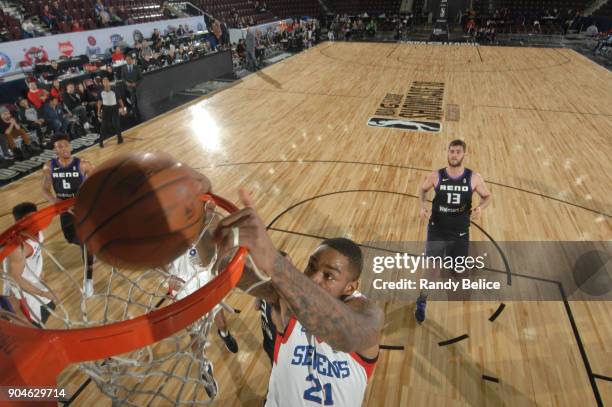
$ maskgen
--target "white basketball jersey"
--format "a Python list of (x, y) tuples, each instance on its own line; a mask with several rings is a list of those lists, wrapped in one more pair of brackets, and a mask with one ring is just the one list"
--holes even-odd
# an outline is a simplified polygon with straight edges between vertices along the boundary
[[(366, 361), (355, 352), (347, 353), (333, 350), (328, 344), (309, 334), (294, 316), (290, 320), (283, 334), (277, 333), (275, 344), (274, 360), (265, 407), (306, 406), (338, 406), (343, 407), (362, 406), (368, 380), (374, 370), (375, 362)], [(356, 292), (352, 297), (361, 295)]]
[[(33, 251), (31, 255), (25, 259), (25, 266), (22, 277), (37, 288), (44, 291), (48, 291), (45, 286), (41, 283), (40, 278), (43, 268), (42, 244), (45, 239), (41, 231), (38, 235), (38, 240), (28, 239), (24, 242), (31, 247)], [(40, 322), (41, 315), (41, 304), (47, 304), (52, 301), (47, 298), (31, 294), (12, 285), (11, 290), (17, 299), (22, 300), (22, 293), (31, 317), (37, 322)], [(3, 262), (4, 272), (9, 273), (9, 269), (8, 258), (5, 258)]]
[(183, 286), (175, 293), (175, 298), (179, 300), (187, 296), (205, 285), (213, 278), (212, 273), (212, 264), (207, 267), (202, 266), (200, 258), (196, 248), (192, 247), (187, 252), (176, 259), (171, 264), (169, 273), (179, 278), (184, 282)]

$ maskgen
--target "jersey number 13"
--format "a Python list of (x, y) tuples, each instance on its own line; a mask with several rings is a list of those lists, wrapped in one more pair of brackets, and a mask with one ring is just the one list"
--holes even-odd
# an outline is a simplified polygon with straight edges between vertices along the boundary
[(450, 204), (460, 204), (461, 193), (447, 193), (447, 203)]

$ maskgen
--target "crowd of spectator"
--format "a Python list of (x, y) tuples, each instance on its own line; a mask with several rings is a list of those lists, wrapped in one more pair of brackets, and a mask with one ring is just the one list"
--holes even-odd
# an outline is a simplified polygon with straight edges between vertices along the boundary
[(320, 38), (320, 26), (318, 20), (301, 21), (297, 19), (288, 24), (282, 24), (268, 27), (265, 31), (253, 28), (247, 28), (245, 38), (241, 39), (236, 43), (231, 43), (232, 54), (236, 65), (243, 66), (248, 70), (255, 71), (259, 69), (263, 66), (265, 57), (274, 51), (279, 51), (283, 50), (293, 52), (298, 52), (305, 48), (309, 48), (318, 42)]
[[(57, 33), (78, 32), (89, 30), (137, 23), (130, 11), (123, 5), (116, 7), (105, 4), (104, 0), (91, 0), (93, 5), (91, 15), (87, 14), (83, 15), (81, 10), (67, 10), (59, 0), (54, 0), (50, 3), (42, 3), (33, 10), (21, 10), (22, 20), (15, 20), (19, 27), (13, 29), (6, 30), (5, 35), (0, 37), (0, 41), (16, 40)], [(163, 17), (174, 18), (165, 7), (156, 19)], [(9, 16), (0, 15), (0, 23), (4, 25)], [(39, 21), (42, 25), (34, 24)]]
[(607, 32), (599, 33), (594, 22), (592, 25), (598, 31), (594, 38), (597, 40), (597, 44), (593, 50), (593, 54), (597, 55), (606, 53), (610, 57), (612, 53), (612, 27)]
[[(131, 15), (130, 10), (123, 5), (114, 7), (106, 5), (106, 0), (91, 0), (92, 8), (91, 18), (85, 18), (89, 15), (73, 15), (70, 11), (65, 9), (60, 0), (55, 0), (50, 3), (41, 3), (35, 14), (37, 18), (44, 26), (37, 26), (30, 17), (22, 20), (17, 33), (0, 37), (0, 41), (16, 40), (55, 33), (78, 32), (99, 28), (133, 24), (138, 23)], [(252, 7), (252, 13), (246, 15), (235, 7), (226, 12), (222, 12), (220, 16), (221, 20), (219, 24), (224, 27), (241, 28), (251, 27), (261, 23), (263, 17), (265, 22), (273, 20), (270, 10), (265, 0), (248, 0), (249, 7)], [(167, 18), (173, 18), (171, 11), (162, 5), (162, 11)], [(45, 26), (49, 31), (40, 28)], [(261, 19), (256, 16), (263, 16)]]
[(245, 28), (273, 21), (277, 19), (288, 15), (285, 10), (276, 10), (273, 12), (265, 0), (227, 0), (222, 2), (218, 2), (213, 0), (192, 0), (193, 4), (203, 10), (208, 14), (212, 15), (224, 22), (231, 28)]
[(94, 5), (94, 9), (96, 21), (98, 27), (105, 27), (123, 25), (133, 24), (134, 20), (130, 17), (123, 6), (122, 6), (117, 9), (111, 6), (107, 8), (104, 4), (102, 0), (96, 0), (96, 4)]
[[(583, 32), (586, 36), (598, 39), (597, 52), (607, 47), (607, 33), (601, 34), (594, 22), (587, 23), (580, 10), (569, 9), (562, 11), (556, 8), (545, 9), (541, 12), (527, 13), (514, 12), (509, 8), (499, 8), (491, 13), (484, 15), (478, 15), (476, 11), (471, 9), (460, 11), (454, 23), (469, 37), (476, 41), (483, 43), (496, 41), (497, 34), (504, 33), (552, 34), (556, 33), (565, 35), (569, 31)], [(332, 41), (337, 40), (366, 40), (374, 38), (377, 32), (383, 32), (382, 37), (390, 39), (390, 32), (395, 31), (394, 40), (408, 40), (411, 32), (415, 30), (419, 17), (411, 13), (405, 13), (392, 15), (369, 16), (365, 14), (352, 16), (344, 15), (337, 15), (332, 19), (328, 20), (328, 40)], [(431, 17), (431, 12), (429, 16), (429, 22), (433, 27), (435, 37), (436, 31), (443, 33), (434, 40), (442, 40), (448, 37), (448, 26), (436, 24)], [(452, 20), (449, 25), (453, 24)]]
[(352, 40), (366, 40), (374, 38), (378, 32), (392, 33), (394, 39), (399, 40), (406, 39), (407, 34), (414, 30), (414, 18), (412, 13), (407, 13), (388, 15), (369, 16), (366, 12), (358, 16), (337, 15), (332, 19), (328, 21), (328, 40), (332, 41), (337, 40), (351, 41)]
[[(28, 91), (12, 104), (1, 106), (2, 118), (0, 122), (0, 167), (6, 167), (37, 154), (48, 144), (53, 135), (64, 134), (73, 139), (89, 133), (101, 133), (100, 144), (106, 138), (120, 133), (122, 126), (139, 122), (139, 113), (136, 89), (144, 73), (170, 65), (186, 62), (218, 50), (229, 48), (229, 36), (223, 39), (223, 34), (188, 32), (185, 27), (181, 26), (176, 30), (162, 34), (156, 29), (150, 38), (134, 42), (130, 47), (125, 44), (119, 45), (98, 60), (89, 60), (81, 66), (54, 61), (42, 66), (37, 66), (27, 81)], [(105, 94), (104, 101), (101, 96), (106, 81), (114, 93), (114, 99)], [(111, 100), (117, 108), (117, 115), (111, 108)]]
[(584, 19), (580, 10), (568, 9), (563, 11), (556, 8), (544, 9), (540, 12), (521, 13), (508, 8), (501, 8), (495, 10), (492, 14), (482, 15), (477, 15), (476, 11), (468, 9), (459, 13), (457, 20), (464, 32), (477, 40), (493, 42), (497, 33), (522, 33), (545, 34), (567, 34), (568, 30), (580, 31), (584, 29)]
[(330, 41), (339, 40), (344, 40), (349, 41), (352, 39), (362, 38), (364, 35), (368, 37), (373, 37), (377, 31), (378, 25), (375, 18), (371, 18), (367, 15), (363, 16), (350, 17), (346, 15), (341, 16), (337, 15), (328, 27), (328, 38)]
[(239, 16), (235, 8), (231, 10), (231, 15), (228, 22), (232, 27), (241, 29), (253, 26), (256, 24), (253, 16)]
[(495, 42), (498, 33), (558, 34), (566, 34), (571, 30), (584, 33), (588, 37), (599, 39), (598, 51), (607, 44), (607, 33), (600, 33), (594, 21), (583, 17), (582, 10), (570, 9), (561, 10), (556, 8), (544, 9), (540, 12), (531, 12), (527, 13), (514, 11), (510, 8), (504, 7), (495, 10), (491, 13), (479, 15), (472, 8), (460, 11), (455, 20), (442, 25), (436, 23), (432, 17), (434, 13), (423, 11), (427, 16), (424, 21), (421, 17), (410, 13), (390, 15), (369, 16), (365, 13), (353, 16), (345, 15), (337, 15), (333, 18), (328, 20), (328, 37), (329, 41), (338, 40), (367, 40), (375, 37), (377, 32), (382, 32), (384, 38), (390, 39), (390, 32), (395, 31), (395, 40), (407, 40), (418, 24), (422, 24), (426, 21), (433, 26), (434, 34), (438, 31), (442, 33), (437, 40), (448, 38), (448, 26), (455, 24), (469, 37), (481, 43)]
[[(236, 8), (232, 7), (229, 14), (225, 20), (228, 25), (233, 28), (241, 28), (239, 29), (250, 27), (256, 25), (257, 23), (254, 18), (253, 15), (241, 16)], [(267, 11), (265, 1), (260, 4), (257, 0), (253, 3), (254, 8), (253, 13), (263, 13)]]
[[(237, 10), (234, 6), (231, 11), (228, 23), (235, 28), (245, 28), (257, 25), (253, 15), (244, 16), (240, 16)], [(254, 13), (264, 13), (268, 11), (265, 1), (258, 2), (260, 1), (255, 0), (253, 3)]]

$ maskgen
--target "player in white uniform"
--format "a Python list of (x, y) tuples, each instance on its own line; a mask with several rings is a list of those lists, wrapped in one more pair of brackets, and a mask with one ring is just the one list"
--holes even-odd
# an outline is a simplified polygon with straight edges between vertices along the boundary
[[(44, 238), (42, 232), (38, 232), (38, 236), (28, 238), (23, 244), (3, 260), (3, 271), (11, 276), (17, 287), (14, 283), (10, 285), (10, 291), (19, 300), (21, 309), (31, 322), (38, 327), (43, 327), (50, 314), (49, 309), (55, 309), (52, 295), (41, 281), (43, 269), (42, 245)], [(36, 212), (37, 208), (35, 204), (30, 202), (25, 202), (13, 207), (13, 216), (16, 221), (31, 213)]]
[[(273, 370), (270, 379), (266, 406), (273, 407), (286, 405), (284, 400), (292, 400), (291, 405), (311, 406), (316, 405), (361, 406), (368, 382), (373, 372), (377, 358), (369, 359), (356, 352), (349, 353), (335, 350), (327, 343), (319, 340), (308, 332), (293, 315), (282, 334), (277, 334), (275, 345)], [(345, 302), (362, 297), (356, 290)], [(293, 400), (301, 395), (302, 400)], [(328, 245), (331, 240), (323, 243)]]
[[(302, 273), (274, 247), (263, 222), (255, 210), (250, 196), (241, 189), (241, 199), (246, 207), (221, 220), (215, 233), (224, 250), (231, 245), (237, 229), (239, 245), (247, 248), (256, 267), (270, 277), (270, 281), (252, 290), (251, 294), (265, 300), (274, 306), (272, 319), (279, 333), (276, 337), (274, 359), (266, 406), (316, 406), (320, 405), (361, 406), (369, 377), (372, 373), (379, 351), (380, 335), (384, 322), (383, 311), (357, 292), (363, 260), (360, 247), (349, 239), (341, 238), (325, 240), (311, 255), (306, 270)], [(246, 289), (259, 280), (250, 269), (246, 268), (238, 287)]]
[[(177, 301), (189, 295), (205, 285), (213, 279), (212, 268), (216, 259), (210, 258), (203, 262), (196, 247), (191, 247), (187, 252), (173, 261), (168, 267), (168, 271), (171, 276), (169, 289), (171, 294)], [(238, 353), (238, 345), (235, 339), (229, 331), (222, 307), (218, 305), (210, 312), (214, 312), (214, 321), (219, 335), (225, 344), (227, 350), (233, 353)], [(212, 362), (206, 366), (202, 366), (203, 377), (209, 384), (205, 386), (208, 396), (212, 398), (216, 396), (218, 390), (218, 386), (213, 376)], [(198, 348), (198, 344), (194, 335), (192, 335), (192, 347), (194, 351)], [(208, 375), (209, 380), (206, 380)]]

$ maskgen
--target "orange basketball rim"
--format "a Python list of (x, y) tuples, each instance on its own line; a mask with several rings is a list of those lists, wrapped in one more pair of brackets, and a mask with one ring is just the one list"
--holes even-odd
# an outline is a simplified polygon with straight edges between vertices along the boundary
[[(177, 302), (135, 318), (102, 326), (76, 329), (42, 329), (18, 325), (0, 318), (0, 386), (48, 386), (55, 387), (57, 376), (68, 364), (101, 359), (133, 351), (161, 340), (185, 328), (208, 312), (228, 294), (241, 278), (247, 251), (241, 247), (224, 270), (215, 278), (192, 294)], [(20, 245), (27, 235), (33, 236), (50, 225), (53, 217), (70, 209), (74, 203), (74, 198), (44, 208), (25, 217), (0, 235), (0, 260), (2, 260)], [(205, 194), (200, 197), (203, 202), (211, 201), (230, 213), (237, 211), (235, 205), (221, 197), (211, 194)]]

